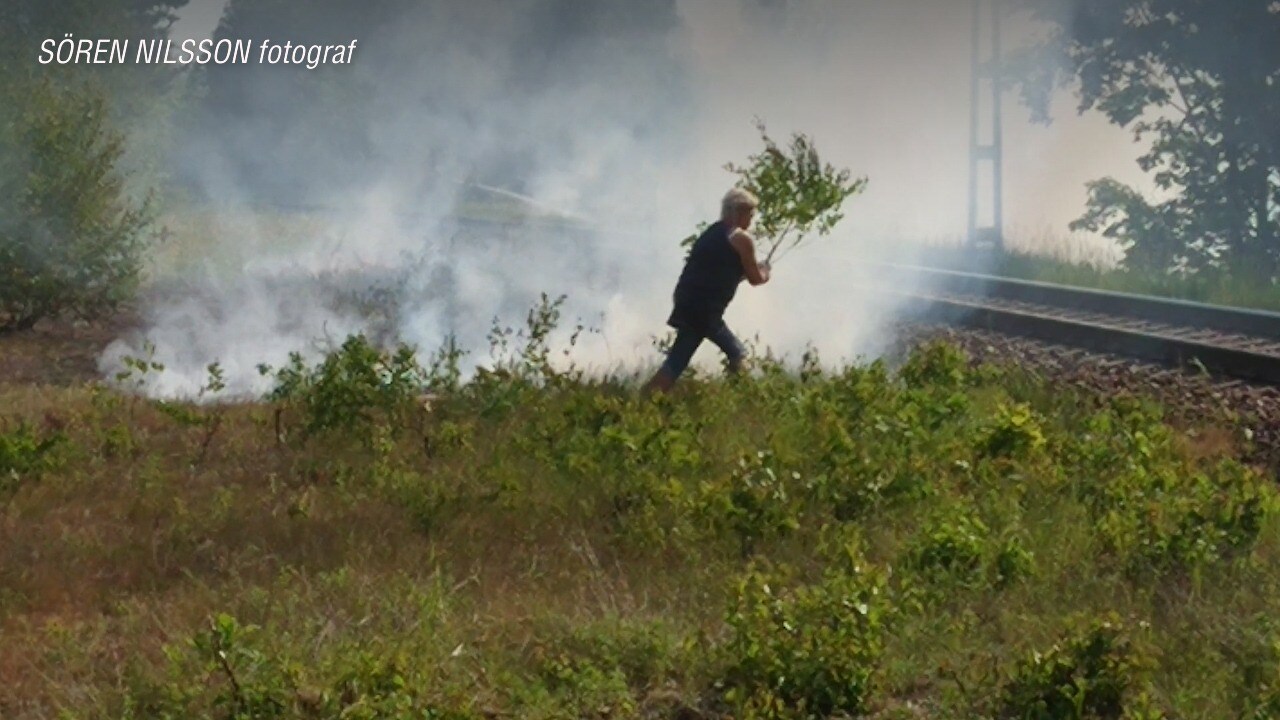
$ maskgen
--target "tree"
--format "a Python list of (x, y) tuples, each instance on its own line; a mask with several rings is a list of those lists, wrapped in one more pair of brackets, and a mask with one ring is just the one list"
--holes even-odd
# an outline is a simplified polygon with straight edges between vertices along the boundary
[[(157, 119), (169, 113), (177, 71), (163, 66), (105, 65), (38, 65), (37, 56), (44, 39), (115, 38), (164, 38), (184, 0), (10, 0), (0, 4), (0, 332), (28, 328), (43, 318), (64, 314), (90, 319), (109, 313), (134, 294), (139, 281), (151, 204), (133, 199), (124, 185), (148, 176), (136, 171), (159, 144)], [(135, 128), (146, 135), (146, 144), (133, 143), (133, 161), (127, 161), (124, 131)]]
[(129, 39), (133, 48), (140, 39), (166, 39), (178, 11), (189, 0), (6, 0), (0, 3), (0, 85), (20, 99), (38, 83), (51, 82), (67, 89), (89, 83), (105, 99), (111, 125), (126, 136), (125, 152), (119, 163), (131, 190), (140, 195), (163, 183), (169, 154), (173, 115), (186, 100), (186, 70), (163, 64), (102, 64), (40, 65), (37, 60), (44, 40), (63, 41), (68, 33), (72, 40), (106, 38)]
[(68, 33), (74, 39), (118, 38), (133, 40), (167, 37), (170, 26), (176, 19), (175, 11), (187, 4), (188, 0), (113, 0), (107, 3), (96, 0), (5, 0), (0, 6), (0, 75), (5, 79), (38, 74), (44, 78), (56, 73), (62, 81), (72, 76), (94, 75), (96, 80), (106, 82), (113, 96), (125, 90), (135, 91), (141, 86), (172, 77), (175, 71), (163, 65), (134, 66), (102, 65), (41, 66), (36, 62), (41, 44), (47, 39), (62, 41)]
[(148, 207), (129, 202), (116, 166), (123, 151), (122, 139), (107, 123), (107, 105), (102, 93), (86, 88), (65, 89), (46, 81), (19, 93), (12, 84), (3, 87), (7, 111), (0, 119), (0, 332), (30, 328), (41, 319), (65, 313), (90, 320), (113, 311), (135, 291), (140, 276), (144, 235), (149, 219)]
[[(1130, 265), (1196, 269), (1223, 265), (1218, 259), (1271, 279), (1280, 269), (1280, 103), (1280, 3), (1273, 0), (1076, 0), (1064, 14), (1062, 4), (1045, 0), (1017, 0), (1058, 29), (1043, 56), (1060, 58), (1068, 71), (1060, 78), (1077, 80), (1081, 113), (1095, 109), (1152, 145), (1138, 161), (1166, 197), (1153, 200), (1109, 177), (1090, 183), (1088, 211), (1071, 227), (1097, 231), (1128, 245)], [(1031, 83), (1026, 94), (1044, 112), (1045, 86)]]

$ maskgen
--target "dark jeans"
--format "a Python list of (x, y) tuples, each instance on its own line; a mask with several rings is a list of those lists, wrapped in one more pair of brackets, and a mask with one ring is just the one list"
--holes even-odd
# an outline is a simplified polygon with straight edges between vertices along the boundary
[(687, 367), (696, 351), (704, 339), (708, 339), (718, 346), (728, 359), (731, 368), (736, 368), (741, 362), (745, 354), (745, 350), (740, 342), (722, 321), (710, 334), (705, 335), (687, 328), (678, 329), (677, 335), (662, 367), (673, 379), (678, 378)]

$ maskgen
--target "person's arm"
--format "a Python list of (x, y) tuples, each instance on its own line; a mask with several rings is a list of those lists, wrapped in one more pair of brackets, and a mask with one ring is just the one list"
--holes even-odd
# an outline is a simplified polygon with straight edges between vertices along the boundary
[(751, 285), (756, 286), (767, 283), (770, 278), (770, 269), (768, 263), (758, 263), (752, 237), (745, 231), (738, 229), (733, 232), (730, 237), (730, 242), (740, 257), (746, 278)]

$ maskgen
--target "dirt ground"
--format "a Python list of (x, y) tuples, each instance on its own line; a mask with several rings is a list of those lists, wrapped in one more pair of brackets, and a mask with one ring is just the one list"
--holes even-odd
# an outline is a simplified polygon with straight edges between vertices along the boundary
[(110, 343), (136, 325), (136, 318), (128, 312), (106, 320), (92, 323), (75, 320), (44, 320), (31, 330), (6, 333), (0, 333), (0, 385), (38, 385), (69, 386), (92, 381), (100, 377), (97, 367), (98, 357)]

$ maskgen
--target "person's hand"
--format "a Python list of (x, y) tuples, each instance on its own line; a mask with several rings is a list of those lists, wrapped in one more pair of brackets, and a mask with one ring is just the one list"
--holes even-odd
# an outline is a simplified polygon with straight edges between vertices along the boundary
[(760, 272), (762, 279), (762, 281), (766, 283), (770, 281), (771, 277), (771, 268), (769, 262), (766, 261), (759, 264)]

